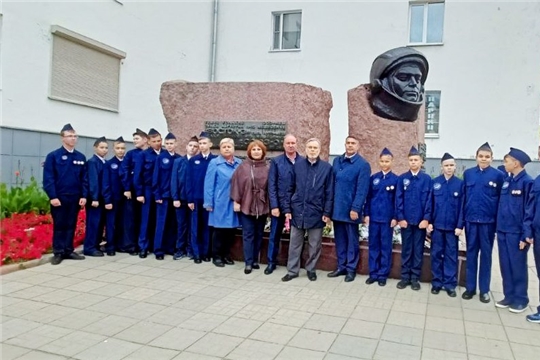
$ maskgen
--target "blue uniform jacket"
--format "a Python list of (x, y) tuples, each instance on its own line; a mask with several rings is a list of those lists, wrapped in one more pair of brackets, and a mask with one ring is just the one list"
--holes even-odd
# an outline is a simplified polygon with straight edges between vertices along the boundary
[(332, 166), (328, 163), (319, 159), (314, 163), (310, 163), (306, 157), (295, 162), (291, 183), (287, 190), (288, 194), (284, 199), (283, 208), (284, 213), (292, 213), (291, 225), (303, 229), (322, 228), (326, 225), (322, 220), (322, 216), (332, 217), (334, 194), (334, 186)]
[(94, 155), (87, 161), (87, 166), (88, 186), (89, 188), (87, 200), (89, 202), (94, 201), (98, 201), (102, 200), (102, 189), (103, 171), (104, 163), (98, 156)]
[(213, 208), (213, 211), (209, 213), (209, 225), (219, 228), (233, 228), (240, 227), (239, 219), (237, 213), (233, 211), (233, 201), (230, 196), (231, 182), (232, 176), (237, 167), (241, 164), (241, 160), (235, 157), (233, 163), (229, 164), (222, 156), (218, 156), (210, 161), (206, 174), (204, 185), (204, 202), (203, 206), (206, 208)]
[[(540, 174), (534, 181), (529, 197), (527, 201), (526, 213), (524, 221), (524, 232), (525, 238), (534, 238), (534, 231), (540, 232)], [(537, 242), (534, 246), (540, 246)], [(535, 240), (540, 242), (540, 239), (535, 239)]]
[(209, 163), (213, 159), (218, 156), (211, 153), (207, 156), (206, 160), (202, 154), (198, 154), (188, 160), (188, 167), (186, 177), (186, 195), (188, 203), (194, 203), (197, 201), (201, 202), (204, 201), (204, 186), (205, 178)]
[(86, 199), (88, 191), (88, 181), (86, 171), (86, 158), (82, 153), (76, 150), (70, 151), (62, 147), (48, 154), (45, 160), (43, 178), (43, 186), (44, 190), (50, 199), (55, 199), (62, 195), (76, 195)]
[(143, 150), (136, 148), (128, 151), (125, 155), (120, 167), (120, 175), (122, 183), (123, 191), (131, 191), (134, 187), (133, 177), (135, 165), (136, 162)]
[(186, 156), (179, 156), (174, 162), (172, 171), (171, 184), (171, 196), (174, 201), (182, 200), (182, 202), (187, 201), (187, 188), (186, 184), (189, 161)]
[(500, 171), (492, 167), (481, 170), (478, 165), (465, 171), (464, 176), (465, 189), (464, 210), (464, 219), (466, 222), (481, 223), (496, 223), (497, 212), (500, 190), (503, 183), (504, 174)]
[(454, 176), (447, 180), (443, 174), (433, 180), (432, 194), (431, 198), (432, 204), (432, 209), (431, 222), (435, 229), (442, 230), (453, 231), (457, 228), (462, 230), (464, 225), (463, 216), (464, 182), (460, 179)]
[(144, 189), (152, 186), (154, 167), (158, 154), (153, 148), (149, 148), (142, 151), (139, 156), (135, 160), (135, 165), (134, 169), (133, 180), (135, 191), (136, 196), (144, 196)]
[[(283, 204), (284, 200), (287, 195), (287, 189), (289, 188), (292, 177), (292, 173), (294, 170), (294, 163), (284, 154), (283, 154), (271, 159), (268, 180), (268, 192), (270, 207), (272, 209), (279, 208), (283, 213)], [(303, 158), (297, 153), (296, 155), (295, 162), (296, 162)]]
[[(364, 206), (369, 189), (369, 184), (371, 172), (371, 168), (365, 159), (356, 153), (352, 158), (347, 158), (343, 155), (334, 159), (333, 164), (334, 186), (334, 198), (332, 216), (332, 220), (358, 224), (362, 221), (362, 217)], [(351, 220), (350, 215), (350, 211), (355, 211), (359, 214), (359, 218), (355, 221)]]
[(515, 176), (507, 176), (502, 185), (499, 203), (497, 219), (497, 231), (511, 233), (520, 234), (524, 234), (524, 226), (525, 212), (529, 195), (533, 186), (534, 179), (524, 170)]
[(421, 170), (415, 177), (410, 170), (398, 177), (396, 196), (396, 216), (398, 221), (406, 220), (408, 224), (417, 225), (423, 220), (431, 221), (431, 205), (430, 196), (432, 184), (432, 178)]
[(370, 222), (373, 221), (383, 223), (387, 223), (396, 218), (395, 205), (395, 197), (397, 186), (398, 176), (392, 172), (385, 174), (381, 171), (371, 176), (369, 190), (364, 210), (365, 216), (370, 216)]
[(154, 196), (155, 200), (160, 200), (167, 199), (171, 198), (171, 179), (172, 175), (173, 165), (175, 161), (179, 156), (178, 154), (174, 153), (172, 155), (167, 151), (161, 151), (161, 152), (155, 161), (153, 172), (152, 185), (152, 189)]
[(103, 171), (102, 194), (105, 204), (111, 204), (115, 201), (122, 200), (123, 196), (123, 187), (122, 182), (120, 176), (120, 171), (121, 165), (123, 161), (114, 156), (104, 164)]

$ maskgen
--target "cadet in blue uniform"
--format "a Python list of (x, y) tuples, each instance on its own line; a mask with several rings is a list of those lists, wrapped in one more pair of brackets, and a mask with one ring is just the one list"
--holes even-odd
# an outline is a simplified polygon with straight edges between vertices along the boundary
[(108, 256), (114, 256), (117, 250), (123, 252), (129, 252), (134, 250), (130, 239), (128, 235), (124, 230), (124, 222), (126, 198), (124, 197), (122, 183), (120, 176), (120, 167), (124, 158), (126, 150), (125, 142), (123, 137), (118, 137), (113, 144), (113, 149), (115, 156), (104, 163), (103, 174), (102, 193), (106, 211), (106, 230), (107, 242), (105, 250)]
[(529, 245), (526, 240), (524, 224), (527, 201), (533, 185), (533, 180), (525, 171), (524, 166), (531, 161), (530, 157), (520, 149), (510, 148), (510, 152), (504, 157), (505, 170), (511, 175), (506, 177), (501, 189), (497, 219), (497, 236), (500, 267), (502, 277), (504, 298), (495, 304), (500, 308), (509, 308), (510, 312), (520, 313), (526, 310), (529, 302), (528, 293), (528, 277), (527, 256)]
[(161, 151), (155, 162), (153, 173), (152, 188), (154, 197), (156, 204), (156, 225), (154, 241), (154, 253), (157, 260), (163, 260), (165, 253), (170, 254), (174, 254), (176, 242), (176, 226), (175, 213), (173, 207), (171, 195), (171, 177), (173, 165), (179, 155), (175, 153), (176, 143), (176, 138), (172, 133), (168, 133), (165, 138), (165, 151)]
[(87, 161), (87, 172), (89, 189), (86, 207), (86, 230), (84, 242), (84, 254), (88, 256), (93, 256), (100, 257), (105, 255), (99, 250), (105, 224), (105, 210), (102, 192), (103, 169), (105, 161), (105, 157), (108, 152), (108, 144), (105, 137), (101, 137), (94, 142), (94, 150), (95, 154)]
[(345, 282), (350, 282), (355, 279), (357, 267), (359, 260), (359, 225), (362, 220), (365, 201), (369, 190), (369, 183), (371, 172), (370, 166), (364, 158), (358, 154), (359, 140), (349, 134), (345, 142), (345, 153), (341, 156), (334, 159), (333, 164), (334, 186), (334, 197), (332, 217), (334, 227), (335, 245), (337, 260), (337, 269), (326, 276), (335, 277), (345, 275)]
[(370, 186), (365, 207), (365, 215), (364, 222), (368, 225), (369, 265), (369, 276), (365, 283), (368, 285), (378, 281), (379, 286), (385, 286), (391, 269), (393, 237), (393, 230), (397, 223), (395, 211), (395, 195), (397, 186), (398, 176), (391, 171), (393, 154), (385, 147), (380, 154), (379, 163), (381, 171), (371, 176), (370, 181)]
[(134, 184), (137, 201), (142, 204), (140, 226), (138, 244), (140, 249), (139, 258), (147, 258), (148, 249), (153, 249), (153, 237), (155, 229), (155, 203), (152, 188), (152, 182), (155, 163), (161, 151), (162, 145), (162, 141), (160, 133), (152, 128), (148, 134), (150, 147), (140, 153), (135, 162), (134, 175)]
[(186, 184), (188, 164), (189, 160), (198, 153), (199, 146), (198, 139), (195, 135), (189, 141), (186, 147), (186, 156), (180, 156), (174, 161), (171, 182), (171, 195), (175, 209), (177, 225), (176, 244), (176, 250), (173, 259), (178, 260), (187, 256), (193, 260), (193, 253), (190, 238), (191, 233), (192, 209), (188, 206), (187, 195), (187, 188)]
[[(534, 256), (537, 274), (540, 281), (540, 174), (535, 180), (532, 187), (527, 204), (526, 215), (524, 221), (525, 240), (529, 244), (533, 244)], [(526, 316), (527, 321), (535, 323), (540, 323), (540, 304), (537, 308), (537, 312)], [(539, 299), (540, 297), (540, 288), (539, 290)], [(539, 150), (539, 158), (540, 156), (540, 148)]]
[(136, 162), (140, 157), (141, 152), (148, 148), (148, 137), (145, 132), (137, 128), (133, 135), (133, 143), (135, 148), (127, 152), (120, 166), (120, 175), (122, 183), (123, 193), (125, 200), (124, 232), (129, 240), (125, 248), (131, 255), (137, 255), (139, 227), (141, 215), (141, 204), (135, 198), (135, 189), (133, 176)]
[(53, 223), (53, 235), (52, 244), (54, 256), (51, 261), (51, 265), (59, 265), (63, 259), (82, 260), (84, 256), (75, 253), (73, 242), (78, 213), (81, 206), (85, 206), (88, 189), (86, 170), (86, 157), (74, 148), (77, 142), (77, 135), (71, 124), (65, 124), (60, 133), (62, 140), (62, 147), (48, 154), (45, 160), (43, 176), (43, 188), (50, 200)]
[(268, 181), (268, 191), (271, 213), (271, 222), (267, 257), (268, 264), (264, 272), (267, 275), (271, 274), (276, 268), (280, 242), (285, 223), (285, 214), (283, 210), (284, 197), (286, 196), (288, 187), (291, 180), (295, 162), (302, 158), (297, 151), (297, 140), (295, 136), (289, 134), (285, 136), (283, 143), (284, 153), (271, 160)]
[(463, 199), (464, 185), (463, 181), (455, 176), (456, 164), (454, 157), (446, 152), (440, 160), (443, 174), (433, 180), (431, 196), (432, 208), (431, 223), (427, 229), (431, 234), (431, 251), (432, 285), (431, 294), (438, 294), (443, 287), (450, 297), (456, 297), (456, 293), (458, 266), (458, 253), (459, 237), (463, 230)]
[(431, 209), (430, 194), (432, 181), (430, 176), (424, 173), (421, 169), (423, 161), (417, 149), (413, 146), (409, 153), (408, 160), (410, 170), (399, 176), (396, 194), (396, 211), (398, 223), (400, 225), (402, 238), (402, 278), (397, 285), (397, 289), (403, 289), (410, 284), (413, 290), (419, 290), (421, 286), (419, 282), (423, 260), (423, 252), (426, 235), (426, 229), (431, 219)]
[[(495, 233), (495, 225), (500, 191), (503, 181), (504, 173), (490, 166), (493, 155), (491, 148), (486, 141), (477, 151), (476, 156), (477, 166), (466, 170), (464, 174), (465, 191), (464, 206), (464, 214), (467, 250), (466, 279), (466, 290), (462, 295), (462, 299), (469, 300), (476, 294), (477, 280), (479, 278), (480, 301), (486, 303), (490, 302), (489, 292), (490, 288), (492, 257), (492, 251)], [(478, 255), (480, 251), (480, 268), (478, 273)]]
[(209, 216), (208, 211), (203, 207), (204, 199), (204, 182), (209, 163), (216, 156), (210, 152), (212, 143), (207, 132), (201, 132), (199, 139), (199, 147), (200, 153), (189, 159), (186, 177), (186, 188), (188, 207), (193, 211), (192, 216), (190, 240), (195, 264), (200, 264), (202, 260), (206, 261), (210, 261), (210, 245), (211, 229), (208, 223)]

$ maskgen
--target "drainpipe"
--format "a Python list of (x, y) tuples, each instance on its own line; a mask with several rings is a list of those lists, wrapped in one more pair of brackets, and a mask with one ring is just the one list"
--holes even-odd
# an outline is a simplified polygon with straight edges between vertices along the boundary
[(210, 82), (215, 82), (216, 68), (216, 58), (217, 52), (216, 54), (217, 44), (217, 37), (218, 15), (218, 4), (219, 0), (214, 0), (213, 23), (212, 45), (211, 49), (210, 70)]

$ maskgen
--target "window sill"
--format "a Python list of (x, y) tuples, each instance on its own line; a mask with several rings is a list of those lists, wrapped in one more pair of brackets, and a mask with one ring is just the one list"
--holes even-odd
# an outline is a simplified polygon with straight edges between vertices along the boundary
[(302, 50), (300, 49), (286, 49), (280, 50), (276, 49), (272, 49), (268, 51), (270, 52), (268, 53), (275, 53), (292, 52), (299, 52)]
[(426, 139), (438, 139), (440, 137), (439, 134), (431, 133), (426, 133), (424, 137)]
[(405, 46), (410, 47), (417, 47), (434, 46), (442, 46), (445, 44), (441, 42), (439, 43), (409, 43)]

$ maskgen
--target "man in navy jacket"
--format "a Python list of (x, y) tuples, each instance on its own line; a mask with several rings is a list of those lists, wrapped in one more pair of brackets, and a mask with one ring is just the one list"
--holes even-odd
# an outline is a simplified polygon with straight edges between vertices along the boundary
[[(537, 274), (540, 281), (540, 175), (535, 178), (527, 203), (526, 213), (524, 221), (525, 240), (529, 245), (533, 243), (534, 256)], [(526, 316), (527, 321), (535, 323), (540, 323), (540, 306), (537, 307), (537, 312)]]
[(315, 281), (317, 277), (315, 267), (321, 253), (323, 228), (330, 219), (332, 213), (334, 192), (333, 187), (333, 176), (332, 167), (328, 162), (322, 161), (319, 157), (321, 145), (319, 139), (313, 138), (306, 142), (306, 159), (302, 159), (295, 163), (293, 177), (291, 184), (288, 189), (288, 195), (285, 199), (283, 206), (286, 218), (291, 220), (291, 232), (289, 248), (289, 255), (287, 267), (288, 272), (281, 280), (286, 282), (298, 277), (305, 234), (308, 235), (309, 256), (305, 266), (310, 281)]

